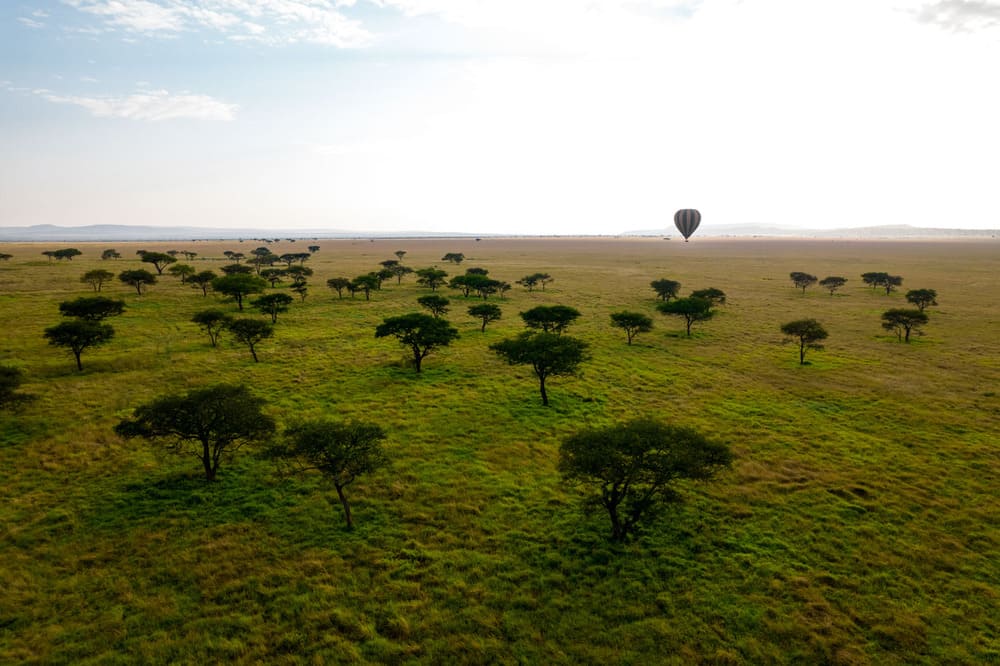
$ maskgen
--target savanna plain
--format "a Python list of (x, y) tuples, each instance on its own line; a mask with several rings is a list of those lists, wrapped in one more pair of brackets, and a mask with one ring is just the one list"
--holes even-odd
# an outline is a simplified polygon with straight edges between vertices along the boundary
[[(142, 295), (114, 279), (100, 294), (127, 301), (111, 343), (84, 352), (81, 372), (68, 351), (48, 345), (42, 332), (61, 321), (59, 303), (94, 293), (79, 278), (87, 270), (145, 268), (135, 250), (197, 252), (186, 264), (218, 272), (227, 250), (250, 254), (256, 241), (4, 244), (0, 271), (0, 363), (21, 368), (31, 401), (0, 413), (0, 663), (348, 663), (923, 664), (1000, 662), (1000, 508), (997, 501), (1000, 454), (1000, 243), (982, 242), (879, 242), (692, 239), (486, 239), (281, 241), (270, 244), (273, 253), (298, 252), (315, 243), (308, 295), (278, 317), (274, 337), (258, 345), (259, 363), (224, 336), (217, 349), (190, 318), (210, 306), (236, 314), (236, 307), (165, 274)], [(198, 460), (141, 440), (121, 440), (112, 427), (152, 399), (220, 382), (245, 383), (281, 427), (317, 415), (369, 421), (384, 427), (390, 464), (350, 486), (356, 529), (346, 530), (336, 495), (321, 476), (285, 475), (249, 447), (223, 462), (215, 482), (206, 482)], [(625, 543), (611, 542), (607, 515), (584, 506), (585, 489), (563, 483), (557, 468), (560, 442), (582, 428), (607, 426), (643, 416), (692, 427), (732, 448), (734, 465), (709, 483), (677, 484), (681, 496)], [(539, 271), (553, 276), (544, 291), (515, 288), (491, 299), (504, 313), (483, 332), (465, 310), (478, 301), (442, 287), (459, 339), (426, 357), (419, 375), (394, 339), (373, 337), (383, 318), (421, 310), (415, 299), (431, 292), (407, 276), (370, 295), (339, 298), (325, 280), (376, 271), (399, 250), (413, 269), (437, 265), (454, 276), (476, 266), (509, 283)], [(546, 408), (529, 367), (508, 365), (488, 347), (525, 329), (517, 312), (558, 303), (582, 312), (567, 332), (591, 345), (579, 376), (551, 378)], [(686, 337), (682, 321), (659, 314), (650, 281), (679, 280), (682, 295), (711, 286), (725, 291), (727, 302)], [(907, 306), (903, 293), (919, 287), (938, 291), (922, 335), (905, 344), (879, 326), (882, 311)], [(805, 317), (820, 320), (830, 337), (800, 365), (797, 346), (783, 341), (780, 324)], [(608, 317), (620, 309), (648, 313), (655, 325), (630, 345)], [(788, 280), (791, 271), (849, 278), (834, 296), (815, 285), (802, 292)], [(905, 279), (899, 292), (873, 291), (859, 276), (883, 270)], [(72, 246), (83, 252), (73, 260), (49, 261), (41, 252)], [(466, 255), (460, 267), (441, 260), (448, 251)], [(100, 259), (110, 246), (122, 253), (118, 260)]]

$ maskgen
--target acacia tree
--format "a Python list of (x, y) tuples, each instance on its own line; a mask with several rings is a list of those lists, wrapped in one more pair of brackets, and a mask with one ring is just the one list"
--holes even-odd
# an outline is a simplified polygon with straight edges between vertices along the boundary
[(114, 329), (109, 325), (98, 322), (79, 319), (73, 319), (45, 329), (44, 336), (51, 345), (68, 348), (74, 355), (78, 370), (82, 371), (81, 355), (86, 349), (104, 344), (111, 340), (114, 335)]
[(82, 255), (82, 252), (75, 248), (65, 248), (58, 250), (54, 251), (52, 255), (58, 260), (66, 259), (70, 261), (76, 256)]
[(335, 290), (338, 294), (338, 298), (342, 299), (343, 295), (343, 290), (349, 288), (351, 285), (351, 280), (344, 277), (339, 277), (337, 278), (332, 278), (327, 280), (327, 286), (330, 288)]
[(257, 299), (251, 301), (251, 304), (262, 313), (270, 315), (272, 323), (276, 323), (278, 313), (288, 312), (288, 307), (294, 300), (291, 296), (281, 293), (266, 294)]
[(445, 320), (421, 313), (412, 313), (404, 315), (385, 318), (382, 324), (376, 326), (375, 337), (380, 338), (390, 336), (397, 338), (400, 344), (409, 348), (413, 356), (413, 362), (416, 372), (420, 373), (423, 359), (433, 350), (450, 345), (451, 342), (459, 337), (458, 331)]
[(149, 263), (153, 265), (156, 270), (158, 275), (162, 275), (163, 269), (168, 265), (177, 261), (177, 259), (169, 254), (157, 252), (150, 252), (146, 251), (141, 256), (141, 261), (145, 263)]
[(691, 292), (691, 296), (697, 298), (701, 298), (709, 301), (713, 306), (718, 305), (724, 305), (726, 302), (726, 295), (722, 290), (715, 288), (706, 288)]
[(247, 346), (255, 362), (260, 362), (256, 352), (256, 345), (268, 338), (272, 337), (274, 331), (273, 325), (261, 320), (242, 318), (234, 319), (228, 323), (227, 329), (237, 342), (241, 343)]
[(790, 273), (789, 276), (796, 288), (801, 288), (803, 295), (807, 287), (817, 283), (818, 280), (816, 276), (803, 272), (796, 271)]
[(191, 444), (195, 444), (195, 455), (201, 460), (207, 481), (214, 481), (222, 459), (231, 456), (244, 445), (263, 441), (269, 438), (275, 430), (274, 420), (263, 413), (264, 400), (253, 395), (244, 385), (220, 384), (214, 386), (193, 390), (183, 395), (169, 395), (137, 408), (131, 419), (123, 419), (114, 428), (115, 433), (126, 439), (141, 438), (153, 441), (165, 441), (172, 450), (181, 453), (188, 451)]
[(499, 306), (492, 304), (483, 303), (468, 307), (468, 314), (473, 317), (481, 319), (481, 332), (485, 332), (485, 329), (488, 323), (501, 319), (501, 310)]
[(715, 312), (710, 301), (694, 297), (687, 297), (661, 303), (657, 307), (658, 311), (664, 314), (682, 317), (685, 321), (687, 337), (691, 337), (691, 328), (694, 323), (709, 320), (714, 316)]
[(928, 314), (918, 309), (890, 309), (881, 315), (883, 329), (896, 333), (898, 340), (909, 343), (911, 332), (922, 336), (921, 327), (929, 322)]
[(527, 311), (519, 313), (527, 327), (557, 334), (561, 333), (580, 316), (580, 312), (573, 307), (561, 305), (552, 306), (538, 306)]
[(587, 359), (587, 343), (571, 337), (543, 331), (527, 331), (514, 338), (510, 338), (494, 344), (489, 347), (510, 365), (530, 365), (539, 381), (539, 388), (543, 406), (549, 405), (546, 387), (548, 377), (572, 375), (576, 374), (579, 364)]
[(391, 274), (391, 275), (397, 279), (397, 285), (401, 284), (402, 277), (414, 272), (412, 268), (398, 264), (387, 269)]
[(14, 257), (13, 256), (13, 255), (8, 253), (0, 253), (0, 261), (6, 261)]
[(427, 287), (434, 291), (445, 282), (448, 275), (446, 271), (434, 268), (417, 269), (415, 273), (417, 276), (417, 283)]
[(212, 270), (206, 270), (195, 273), (188, 278), (188, 283), (194, 287), (202, 290), (203, 296), (207, 296), (207, 292), (213, 280), (217, 278), (217, 276)]
[(94, 269), (85, 273), (80, 279), (81, 283), (89, 284), (92, 288), (94, 292), (100, 292), (102, 287), (105, 283), (109, 282), (114, 278), (114, 274), (109, 271), (101, 269)]
[(441, 260), (446, 261), (453, 263), (457, 265), (462, 263), (464, 261), (465, 257), (463, 253), (446, 253)]
[(651, 318), (644, 314), (640, 313), (625, 311), (610, 314), (610, 316), (613, 326), (623, 329), (627, 335), (627, 342), (630, 346), (633, 339), (638, 333), (652, 331), (652, 322)]
[(440, 318), (448, 313), (450, 304), (450, 300), (446, 297), (435, 294), (422, 296), (417, 299), (418, 304), (430, 311), (433, 317)]
[(115, 259), (119, 259), (122, 255), (114, 249), (105, 249), (101, 255), (101, 260)]
[(155, 284), (157, 280), (156, 276), (144, 269), (123, 270), (118, 276), (119, 280), (124, 283), (135, 288), (138, 295), (142, 295), (148, 285)]
[(796, 340), (799, 344), (800, 365), (805, 365), (804, 361), (806, 349), (822, 350), (823, 346), (818, 343), (828, 337), (828, 333), (816, 319), (803, 319), (781, 324), (781, 331), (786, 335), (788, 340)]
[(650, 286), (661, 300), (665, 302), (677, 297), (681, 286), (679, 282), (667, 279), (659, 279), (651, 282)]
[(210, 309), (196, 313), (190, 321), (197, 324), (208, 334), (212, 346), (216, 347), (222, 331), (226, 329), (232, 321), (231, 317), (222, 311), (217, 309)]
[(314, 254), (320, 251), (320, 249), (321, 249), (319, 245), (309, 245), (308, 249), (310, 253)]
[(917, 289), (906, 292), (906, 300), (910, 303), (916, 305), (918, 309), (923, 312), (927, 306), (938, 305), (936, 300), (937, 292), (933, 289)]
[(733, 455), (725, 444), (710, 440), (692, 428), (665, 424), (649, 419), (638, 419), (626, 423), (581, 431), (565, 439), (560, 447), (559, 471), (566, 482), (587, 488), (597, 495), (596, 503), (605, 509), (610, 519), (612, 540), (623, 541), (636, 531), (639, 523), (653, 516), (663, 503), (679, 501), (680, 496), (670, 485), (678, 479), (707, 480), (732, 464)]
[(818, 284), (823, 288), (828, 290), (831, 296), (833, 296), (835, 292), (846, 284), (847, 279), (839, 276), (830, 276), (819, 280)]
[(286, 429), (283, 443), (269, 448), (267, 455), (301, 474), (313, 470), (318, 471), (334, 485), (341, 504), (348, 529), (354, 529), (350, 503), (344, 490), (359, 477), (370, 473), (388, 464), (388, 458), (381, 444), (387, 435), (379, 425), (353, 421), (344, 423), (328, 419), (317, 419), (296, 424)]
[(173, 276), (179, 278), (182, 284), (186, 283), (190, 277), (194, 275), (196, 271), (193, 267), (187, 264), (178, 263), (171, 266), (166, 270)]
[(380, 289), (380, 281), (376, 273), (369, 273), (357, 277), (352, 281), (351, 285), (354, 291), (361, 291), (364, 293), (366, 301), (370, 299), (370, 295), (371, 291)]
[(873, 290), (881, 288), (885, 289), (886, 296), (888, 295), (903, 283), (903, 278), (899, 276), (893, 276), (886, 272), (868, 272), (861, 275), (864, 283), (872, 286)]
[(60, 312), (63, 316), (74, 317), (82, 320), (98, 322), (108, 317), (121, 315), (125, 309), (125, 302), (100, 296), (94, 297), (81, 297), (73, 300), (60, 303), (59, 308)]
[(263, 292), (267, 284), (265, 280), (255, 275), (238, 273), (215, 278), (211, 283), (213, 290), (227, 296), (231, 300), (236, 302), (239, 310), (243, 311), (243, 301), (248, 295)]
[(394, 252), (394, 253), (397, 258), (401, 263), (403, 259), (403, 258), (407, 253), (406, 251), (402, 250), (398, 250)]

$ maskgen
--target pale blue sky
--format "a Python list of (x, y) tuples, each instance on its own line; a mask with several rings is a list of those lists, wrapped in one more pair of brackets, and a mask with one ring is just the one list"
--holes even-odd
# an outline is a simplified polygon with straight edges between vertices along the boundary
[(674, 209), (697, 207), (705, 224), (763, 223), (821, 228), (883, 224), (977, 228), (999, 228), (1000, 90), (1000, 2), (992, 0), (198, 0), (3, 0), (0, 4), (0, 226), (101, 223), (385, 231), (399, 230), (581, 234), (670, 227)]

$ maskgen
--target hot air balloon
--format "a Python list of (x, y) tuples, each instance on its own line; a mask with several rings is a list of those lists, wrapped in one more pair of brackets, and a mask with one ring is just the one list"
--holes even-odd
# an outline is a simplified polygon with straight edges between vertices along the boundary
[(701, 218), (700, 211), (693, 209), (681, 209), (676, 212), (674, 217), (675, 225), (678, 230), (683, 236), (686, 242), (699, 226)]

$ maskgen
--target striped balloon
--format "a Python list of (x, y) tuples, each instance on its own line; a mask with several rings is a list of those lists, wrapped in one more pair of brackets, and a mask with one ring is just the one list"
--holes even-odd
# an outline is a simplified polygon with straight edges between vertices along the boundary
[(701, 218), (700, 211), (693, 209), (681, 209), (676, 212), (674, 217), (675, 225), (678, 230), (683, 236), (686, 242), (699, 226)]

